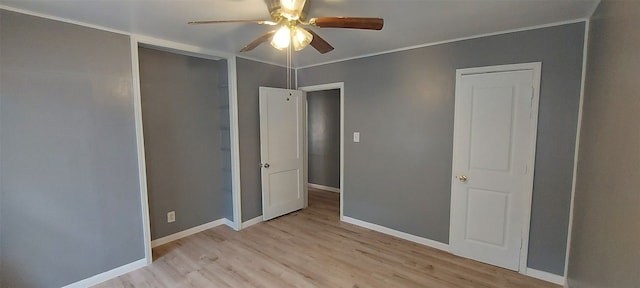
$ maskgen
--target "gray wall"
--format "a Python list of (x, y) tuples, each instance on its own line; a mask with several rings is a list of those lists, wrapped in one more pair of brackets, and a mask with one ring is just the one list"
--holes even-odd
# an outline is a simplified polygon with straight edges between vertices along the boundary
[(144, 258), (144, 249), (132, 88), (130, 41), (126, 36), (0, 10), (0, 146), (0, 189), (2, 242), (0, 248), (2, 266), (0, 287), (60, 287), (132, 262)]
[(543, 61), (539, 117), (539, 123), (528, 266), (535, 269), (563, 275), (572, 181), (574, 150), (581, 81), (584, 23), (579, 23), (455, 42), (308, 68), (298, 70), (298, 86), (304, 86), (345, 81), (345, 127), (346, 139), (350, 139), (353, 132), (361, 132), (361, 143), (345, 142), (344, 215), (448, 244), (449, 232), (450, 195), (454, 108), (455, 69), (472, 67)]
[(332, 90), (316, 91), (307, 93), (308, 145), (308, 182), (335, 188), (340, 188), (340, 89), (334, 89)]
[(640, 287), (640, 191), (640, 130), (637, 126), (640, 121), (640, 96), (638, 92), (638, 76), (640, 72), (640, 34), (637, 30), (640, 25), (640, 1), (612, 1), (604, 0), (600, 5), (592, 19), (589, 38), (587, 73), (578, 164), (577, 182), (575, 194), (571, 249), (568, 272), (570, 287)]
[[(140, 47), (139, 51), (141, 92), (150, 216), (151, 238), (156, 239), (225, 217), (223, 185), (221, 125), (219, 85), (220, 73), (226, 73), (226, 66), (219, 72), (217, 61), (182, 55), (148, 48)], [(170, 210), (176, 212), (176, 222), (167, 223), (167, 214)]]
[(239, 138), (241, 190), (242, 221), (246, 221), (256, 217), (262, 215), (261, 177), (259, 164), (260, 160), (259, 92), (259, 86), (286, 88), (287, 84), (287, 75), (286, 68), (237, 57), (237, 62), (238, 104)]

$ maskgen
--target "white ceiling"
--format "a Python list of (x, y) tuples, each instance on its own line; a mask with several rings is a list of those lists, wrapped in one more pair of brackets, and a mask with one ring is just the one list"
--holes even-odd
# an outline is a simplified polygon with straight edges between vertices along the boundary
[[(412, 46), (566, 21), (587, 18), (600, 0), (310, 0), (311, 4), (310, 17), (325, 16), (383, 17), (386, 21), (383, 31), (376, 31), (326, 28), (314, 30), (335, 47), (334, 51), (322, 55), (310, 47), (294, 54), (294, 66), (299, 67), (387, 51)], [(0, 0), (0, 4), (5, 6), (142, 35), (193, 45), (216, 51), (235, 53), (247, 44), (274, 27), (251, 24), (225, 24), (190, 26), (185, 22), (193, 20), (269, 19), (269, 14), (263, 0)], [(253, 51), (239, 55), (245, 57), (273, 63), (285, 63), (285, 53), (277, 50), (265, 43)]]

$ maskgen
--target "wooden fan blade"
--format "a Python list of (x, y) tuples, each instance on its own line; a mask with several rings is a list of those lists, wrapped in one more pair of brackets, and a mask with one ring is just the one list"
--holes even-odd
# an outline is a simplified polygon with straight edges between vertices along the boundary
[(265, 20), (219, 20), (221, 21), (215, 20), (209, 20), (205, 21), (192, 21), (187, 23), (192, 25), (197, 24), (211, 24), (232, 23), (253, 23), (263, 25), (269, 25), (273, 26), (278, 24), (276, 22)]
[(350, 17), (319, 17), (310, 19), (310, 24), (318, 27), (325, 28), (342, 28), (361, 29), (378, 30), (382, 30), (385, 21), (381, 18), (372, 18)]
[(305, 28), (305, 30), (312, 34), (313, 38), (309, 45), (316, 49), (319, 53), (324, 54), (334, 50), (334, 47), (316, 33), (313, 31), (307, 28)]
[(250, 43), (240, 50), (240, 52), (246, 52), (250, 51), (254, 49), (261, 44), (270, 40), (276, 32), (276, 30), (273, 30), (257, 38), (257, 39)]

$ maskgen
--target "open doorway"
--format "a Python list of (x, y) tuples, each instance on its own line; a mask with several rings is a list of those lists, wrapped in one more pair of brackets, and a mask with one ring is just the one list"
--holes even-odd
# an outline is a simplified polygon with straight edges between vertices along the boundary
[(237, 173), (237, 146), (234, 116), (236, 111), (235, 90), (235, 57), (219, 57), (209, 53), (202, 53), (189, 47), (145, 40), (131, 39), (136, 103), (136, 129), (139, 157), (140, 180), (143, 211), (145, 256), (147, 263), (152, 261), (152, 248), (222, 224), (238, 228), (239, 210), (234, 208), (238, 202), (239, 194), (236, 183)]
[(226, 59), (214, 59), (191, 56), (152, 47), (139, 45), (138, 54), (140, 73), (140, 82), (149, 208), (152, 246), (158, 246), (174, 240), (178, 237), (174, 234), (220, 219), (233, 217), (231, 198), (231, 179), (228, 95), (227, 64)]
[(342, 218), (343, 196), (344, 190), (343, 159), (343, 115), (344, 95), (343, 82), (322, 85), (302, 87), (298, 89), (307, 92), (306, 119), (306, 159), (305, 163), (307, 176), (308, 188), (306, 198), (309, 207), (317, 205), (334, 212)]

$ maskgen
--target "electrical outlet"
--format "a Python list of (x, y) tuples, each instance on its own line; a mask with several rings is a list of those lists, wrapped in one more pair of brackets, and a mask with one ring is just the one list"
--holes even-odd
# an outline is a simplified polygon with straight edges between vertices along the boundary
[(167, 213), (167, 223), (171, 223), (175, 222), (175, 211), (171, 211)]

